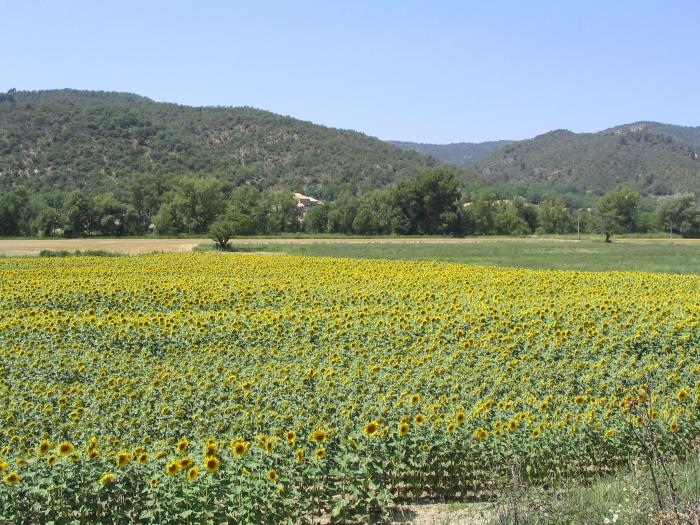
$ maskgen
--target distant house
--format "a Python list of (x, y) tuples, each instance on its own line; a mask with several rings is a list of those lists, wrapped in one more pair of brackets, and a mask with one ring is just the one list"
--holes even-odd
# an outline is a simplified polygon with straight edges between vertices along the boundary
[(297, 202), (297, 210), (303, 220), (303, 218), (307, 211), (311, 208), (317, 205), (323, 205), (322, 201), (313, 197), (304, 195), (300, 193), (294, 193), (294, 197)]

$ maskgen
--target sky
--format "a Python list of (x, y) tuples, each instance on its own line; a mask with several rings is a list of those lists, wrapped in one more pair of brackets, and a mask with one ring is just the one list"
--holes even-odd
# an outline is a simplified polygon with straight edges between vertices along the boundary
[(3, 51), (0, 55), (0, 91), (68, 88), (133, 92), (156, 100), (192, 105), (251, 106), (329, 126), (357, 130), (379, 138), (437, 143), (527, 138), (558, 128), (587, 133), (634, 121), (652, 120), (681, 125), (700, 125), (700, 0), (411, 1), (347, 0), (267, 2), (260, 1), (64, 1), (0, 0)]

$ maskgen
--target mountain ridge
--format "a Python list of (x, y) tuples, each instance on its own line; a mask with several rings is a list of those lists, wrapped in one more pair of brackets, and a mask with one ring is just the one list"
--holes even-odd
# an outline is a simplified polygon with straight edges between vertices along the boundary
[(132, 173), (180, 174), (193, 173), (216, 175), (233, 186), (250, 183), (262, 188), (273, 187), (288, 188), (332, 198), (344, 192), (363, 193), (411, 176), (423, 169), (436, 166), (438, 162), (414, 152), (403, 151), (380, 140), (355, 131), (336, 129), (250, 107), (196, 107), (156, 101), (131, 93), (64, 89), (36, 91), (10, 91), (0, 95), (0, 189), (24, 183), (40, 191), (52, 188), (64, 190), (87, 187), (102, 191), (112, 190), (125, 175)]

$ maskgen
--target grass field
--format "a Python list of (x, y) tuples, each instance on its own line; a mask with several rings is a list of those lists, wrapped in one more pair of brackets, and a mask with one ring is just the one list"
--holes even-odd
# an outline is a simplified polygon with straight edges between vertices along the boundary
[(596, 238), (578, 241), (565, 239), (534, 239), (491, 238), (487, 239), (400, 240), (344, 241), (331, 242), (322, 240), (302, 242), (285, 241), (273, 242), (256, 240), (234, 241), (231, 248), (236, 251), (282, 252), (293, 255), (403, 260), (441, 261), (479, 265), (544, 269), (600, 271), (637, 271), (694, 274), (700, 274), (700, 242), (695, 241), (648, 239), (620, 239), (612, 243), (605, 243)]
[[(614, 242), (605, 244), (599, 237), (585, 237), (580, 240), (564, 237), (526, 238), (500, 237), (453, 239), (428, 237), (418, 238), (368, 238), (299, 237), (295, 238), (254, 238), (236, 239), (231, 242), (231, 252), (271, 252), (313, 256), (379, 259), (440, 261), (479, 265), (544, 269), (605, 271), (637, 271), (694, 274), (700, 274), (700, 240), (651, 238), (647, 237), (616, 238)], [(214, 248), (210, 240), (202, 239), (0, 239), (0, 256), (35, 256), (46, 250), (55, 251), (98, 250), (132, 255), (156, 252), (189, 252), (196, 249), (207, 250)]]

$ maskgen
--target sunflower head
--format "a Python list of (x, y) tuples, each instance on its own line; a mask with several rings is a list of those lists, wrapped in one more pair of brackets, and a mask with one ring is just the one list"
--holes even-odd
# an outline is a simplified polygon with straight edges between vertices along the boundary
[(11, 472), (4, 477), (3, 478), (3, 482), (7, 485), (14, 485), (18, 482), (20, 478), (18, 473), (16, 472)]
[(166, 473), (170, 476), (174, 476), (178, 473), (180, 469), (180, 465), (178, 461), (176, 460), (171, 460), (166, 467)]
[(220, 460), (215, 456), (207, 456), (205, 459), (204, 465), (208, 473), (213, 473), (220, 469)]
[(132, 459), (133, 457), (131, 452), (127, 451), (122, 451), (117, 454), (117, 465), (119, 468), (123, 467), (129, 463)]
[(187, 474), (187, 478), (190, 482), (194, 480), (198, 477), (199, 473), (199, 468), (196, 466), (192, 466), (189, 470)]
[(364, 430), (365, 434), (369, 437), (373, 437), (376, 436), (379, 430), (379, 423), (376, 421), (371, 421), (365, 425)]
[(40, 457), (45, 455), (52, 447), (51, 443), (47, 440), (42, 440), (39, 445), (38, 450), (38, 452)]
[(100, 485), (104, 486), (110, 484), (114, 482), (116, 477), (114, 473), (110, 472), (107, 472), (102, 475), (99, 480)]
[(322, 443), (326, 441), (327, 435), (325, 431), (320, 429), (316, 429), (313, 433), (312, 432), (311, 439), (317, 443)]
[(69, 455), (74, 451), (74, 447), (70, 442), (64, 441), (58, 445), (58, 451), (60, 455), (65, 456)]

